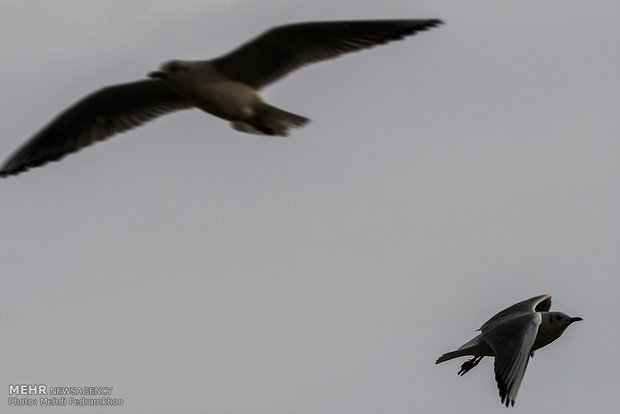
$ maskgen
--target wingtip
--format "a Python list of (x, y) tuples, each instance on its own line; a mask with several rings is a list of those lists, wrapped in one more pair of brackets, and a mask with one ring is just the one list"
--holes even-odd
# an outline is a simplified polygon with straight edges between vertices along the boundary
[(515, 400), (510, 398), (508, 395), (508, 391), (506, 389), (500, 388), (499, 393), (501, 400), (501, 404), (506, 406), (507, 407), (514, 406), (515, 402)]
[(16, 170), (8, 168), (8, 166), (4, 165), (0, 171), (0, 178), (8, 178), (9, 176), (18, 174), (22, 171), (20, 170)]
[(56, 158), (35, 162), (27, 163), (16, 163), (15, 162), (13, 166), (11, 160), (7, 161), (0, 171), (0, 179), (7, 178), (21, 174), (35, 168), (41, 167), (49, 163), (57, 162), (65, 156), (63, 156)]
[(23, 169), (16, 170), (10, 171), (0, 171), (0, 179), (4, 179), (8, 178), (12, 176), (18, 175), (23, 172), (27, 171), (27, 167)]
[(10, 161), (4, 165), (0, 171), (0, 179), (7, 178), (13, 176), (18, 175), (29, 170), (31, 168), (39, 166), (37, 165), (11, 165)]
[(435, 28), (444, 24), (444, 21), (440, 19), (430, 19), (426, 21), (426, 22), (422, 27), (417, 30), (420, 31), (426, 31)]
[[(422, 30), (431, 28), (444, 24), (444, 21), (440, 19), (434, 18), (431, 19), (423, 20), (422, 23), (424, 27)], [(418, 20), (413, 20), (418, 22), (419, 25), (420, 21)]]
[(446, 23), (441, 19), (433, 18), (432, 19), (428, 19), (425, 21), (424, 22), (424, 29), (422, 30), (433, 28)]

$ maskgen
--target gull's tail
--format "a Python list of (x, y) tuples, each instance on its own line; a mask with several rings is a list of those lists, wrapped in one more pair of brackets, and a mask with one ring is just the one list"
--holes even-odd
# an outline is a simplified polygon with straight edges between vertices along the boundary
[(459, 357), (464, 356), (489, 355), (494, 355), (491, 349), (484, 341), (480, 339), (480, 334), (478, 336), (464, 344), (456, 350), (451, 352), (446, 353), (441, 356), (437, 359), (436, 364)]
[(455, 358), (463, 356), (470, 355), (470, 351), (467, 349), (461, 350), (463, 349), (458, 350), (446, 353), (441, 356), (436, 360), (436, 364), (438, 364)]
[(232, 125), (234, 129), (244, 132), (263, 135), (278, 136), (287, 136), (289, 128), (296, 128), (301, 127), (310, 121), (308, 118), (288, 112), (273, 106), (266, 104), (259, 109), (255, 117), (247, 121), (233, 121)]

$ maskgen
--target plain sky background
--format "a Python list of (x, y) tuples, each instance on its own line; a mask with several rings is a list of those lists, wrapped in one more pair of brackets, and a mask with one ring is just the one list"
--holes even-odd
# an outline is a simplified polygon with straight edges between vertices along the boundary
[[(538, 294), (553, 293), (553, 309), (585, 318), (531, 360), (512, 413), (617, 413), (620, 376), (620, 110), (619, 1), (276, 1), (130, 1), (0, 0), (0, 158), (5, 158), (64, 108), (101, 86), (139, 79), (170, 58), (203, 59), (223, 54), (273, 25), (310, 20), (382, 18), (442, 18), (447, 24), (396, 43), (305, 68), (266, 89), (262, 95), (274, 105), (311, 118), (313, 122), (284, 139), (241, 134), (226, 122), (196, 110), (175, 113), (39, 169), (0, 181), (0, 390), (2, 412), (302, 414), (319, 413), (494, 413), (502, 411), (489, 357), (462, 379), (456, 375), (462, 359), (435, 366), (435, 358), (472, 338), (481, 324), (502, 308)], [(40, 383), (52, 386), (113, 386), (113, 397), (125, 399), (123, 408), (8, 408), (8, 384)]]

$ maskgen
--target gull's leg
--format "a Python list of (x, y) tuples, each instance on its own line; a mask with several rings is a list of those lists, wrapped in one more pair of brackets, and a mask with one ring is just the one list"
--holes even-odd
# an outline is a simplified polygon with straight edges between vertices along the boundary
[(462, 364), (460, 371), (457, 374), (461, 376), (465, 374), (470, 370), (476, 366), (477, 366), (483, 357), (483, 355), (478, 355), (473, 358), (469, 360)]

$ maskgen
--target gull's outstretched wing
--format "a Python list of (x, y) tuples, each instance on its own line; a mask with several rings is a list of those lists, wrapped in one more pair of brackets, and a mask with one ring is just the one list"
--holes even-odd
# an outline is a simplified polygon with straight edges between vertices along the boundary
[(229, 77), (247, 84), (258, 89), (284, 76), (288, 73), (304, 65), (336, 57), (342, 54), (368, 48), (402, 38), (436, 26), (442, 23), (439, 19), (426, 19), (422, 20), (386, 20), (311, 22), (286, 25), (273, 28), (228, 54), (211, 61), (212, 65), (219, 71)]
[(546, 294), (531, 298), (515, 304), (499, 312), (483, 324), (479, 330), (483, 331), (499, 320), (511, 314), (522, 312), (546, 312), (550, 310), (551, 306), (551, 294)]
[(524, 312), (507, 316), (499, 323), (493, 325), (487, 330), (483, 328), (482, 338), (493, 350), (495, 357), (494, 370), (501, 400), (506, 406), (513, 405), (525, 372), (533, 345), (542, 319), (540, 313), (532, 312)]
[(163, 81), (155, 80), (145, 80), (106, 87), (87, 96), (60, 114), (12, 155), (0, 169), (0, 178), (16, 174), (52, 161), (56, 161), (67, 155), (93, 143), (138, 126), (152, 119), (169, 112), (193, 107), (176, 93), (169, 89)]

